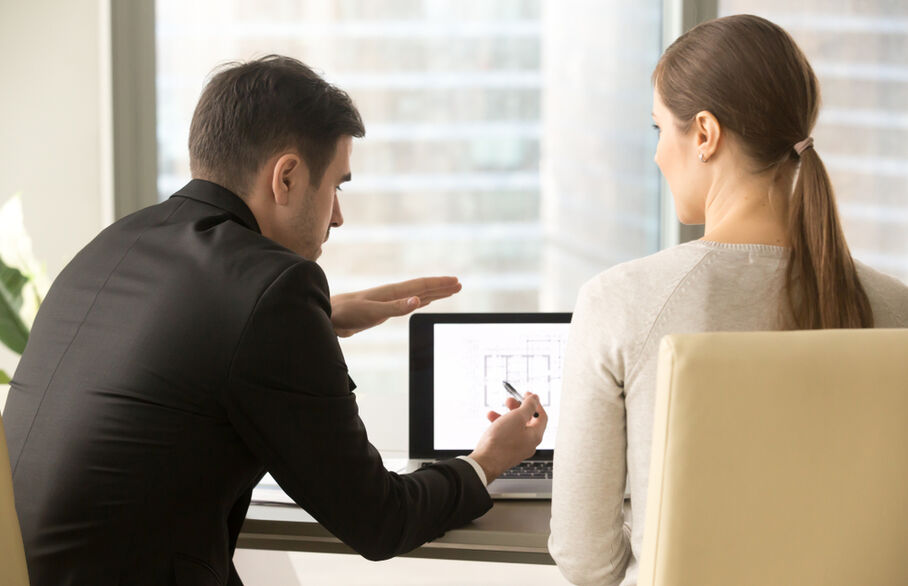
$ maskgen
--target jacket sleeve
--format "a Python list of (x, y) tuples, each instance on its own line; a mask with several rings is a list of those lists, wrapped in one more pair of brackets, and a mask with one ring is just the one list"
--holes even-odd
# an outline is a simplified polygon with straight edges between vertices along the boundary
[(324, 274), (315, 262), (303, 261), (286, 269), (262, 294), (245, 327), (234, 356), (222, 400), (232, 425), (286, 493), (338, 538), (368, 559), (383, 559), (404, 553), (485, 513), (492, 506), (487, 491), (469, 464), (455, 459), (405, 476), (386, 471), (378, 451), (369, 443), (350, 384), (346, 366), (330, 318), (330, 299)]

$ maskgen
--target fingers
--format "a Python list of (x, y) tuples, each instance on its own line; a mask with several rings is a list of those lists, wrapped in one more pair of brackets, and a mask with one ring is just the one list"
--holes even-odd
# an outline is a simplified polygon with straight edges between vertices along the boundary
[(462, 290), (462, 283), (456, 282), (450, 286), (448, 286), (425, 290), (420, 296), (421, 299), (429, 302), (440, 299), (449, 297), (454, 294)]
[(425, 302), (447, 297), (459, 291), (462, 287), (457, 277), (424, 277), (382, 286), (371, 289), (365, 292), (368, 298), (378, 301), (389, 301), (416, 296)]
[(538, 414), (538, 417), (534, 417), (534, 424), (542, 426), (543, 428), (547, 425), (548, 417), (547, 413), (540, 402), (536, 397), (537, 405), (535, 412)]
[(389, 302), (392, 307), (396, 307), (396, 311), (395, 316), (403, 316), (413, 311), (422, 305), (420, 298), (416, 296), (398, 300), (397, 301)]
[(548, 417), (547, 413), (542, 406), (538, 396), (528, 392), (523, 403), (520, 408), (524, 418), (526, 418), (527, 426), (537, 429), (540, 442), (547, 425)]
[(534, 419), (534, 414), (538, 413), (541, 407), (538, 396), (532, 393), (527, 392), (525, 395), (524, 400), (520, 406), (520, 408), (525, 415), (529, 414), (529, 419)]
[(393, 285), (399, 287), (402, 292), (397, 295), (425, 295), (448, 290), (457, 289), (461, 286), (457, 277), (449, 276), (444, 276), (440, 277), (427, 277), (415, 279)]
[(376, 325), (391, 317), (402, 316), (411, 312), (421, 306), (420, 298), (416, 297), (407, 298), (390, 301), (379, 302), (375, 301), (365, 302), (370, 320)]
[[(535, 436), (535, 442), (537, 446), (542, 441), (544, 433), (547, 427), (548, 417), (547, 413), (542, 406), (537, 395), (532, 395), (532, 397), (528, 397), (521, 407), (528, 409), (524, 414), (527, 418), (527, 429), (532, 430)], [(532, 411), (528, 408), (532, 405)], [(538, 417), (532, 414), (536, 413)]]
[(424, 307), (428, 305), (433, 301), (449, 297), (454, 294), (460, 291), (461, 287), (459, 286), (454, 290), (446, 293), (442, 295), (422, 296), (418, 297), (420, 301), (418, 307)]
[[(547, 414), (542, 407), (536, 394), (527, 393), (523, 402), (518, 401), (512, 397), (508, 397), (505, 401), (505, 406), (513, 413), (523, 419), (527, 424), (540, 425), (544, 428), (547, 421)], [(503, 415), (491, 410), (487, 415), (488, 421), (494, 421)], [(538, 413), (538, 417), (534, 416), (534, 413)]]

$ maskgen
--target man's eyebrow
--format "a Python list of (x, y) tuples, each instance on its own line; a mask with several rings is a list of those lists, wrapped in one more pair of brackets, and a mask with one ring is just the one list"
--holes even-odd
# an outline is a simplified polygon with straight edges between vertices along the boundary
[(352, 180), (352, 174), (348, 172), (348, 173), (341, 177), (339, 182), (341, 183), (348, 182)]

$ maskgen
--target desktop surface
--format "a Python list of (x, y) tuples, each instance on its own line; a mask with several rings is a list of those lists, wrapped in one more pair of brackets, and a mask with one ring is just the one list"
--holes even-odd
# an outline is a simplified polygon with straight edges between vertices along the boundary
[[(551, 501), (500, 501), (485, 515), (462, 527), (448, 531), (442, 536), (404, 555), (410, 557), (545, 564), (554, 564), (547, 547), (551, 509)], [(273, 505), (253, 504), (249, 510), (237, 543), (238, 548), (331, 553), (355, 553), (314, 520), (307, 512), (295, 505)]]

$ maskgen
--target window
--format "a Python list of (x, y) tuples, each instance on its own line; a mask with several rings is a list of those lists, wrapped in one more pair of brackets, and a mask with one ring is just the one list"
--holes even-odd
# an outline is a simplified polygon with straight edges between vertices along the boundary
[(845, 232), (854, 257), (878, 269), (908, 282), (908, 105), (908, 69), (905, 58), (908, 53), (908, 4), (895, 0), (867, 0), (857, 3), (844, 0), (798, 3), (781, 0), (723, 0), (719, 2), (719, 14), (753, 13), (779, 24), (793, 36), (807, 56), (820, 81), (823, 103), (814, 134), (817, 150), (831, 175)]
[[(321, 259), (333, 291), (349, 291), (418, 276), (451, 274), (459, 276), (465, 289), (452, 299), (432, 304), (433, 311), (570, 311), (580, 284), (613, 264), (655, 252), (660, 247), (660, 180), (653, 158), (656, 136), (649, 131), (651, 104), (650, 75), (662, 48), (662, 1), (608, 3), (574, 0), (341, 0), (199, 1), (157, 0), (157, 99), (160, 197), (165, 198), (189, 180), (187, 135), (193, 109), (210, 69), (225, 61), (281, 53), (301, 59), (351, 94), (366, 121), (367, 137), (354, 143), (353, 180), (340, 195), (346, 225), (333, 233)], [(404, 451), (407, 446), (407, 322), (402, 318), (342, 341), (371, 439), (383, 451)]]

